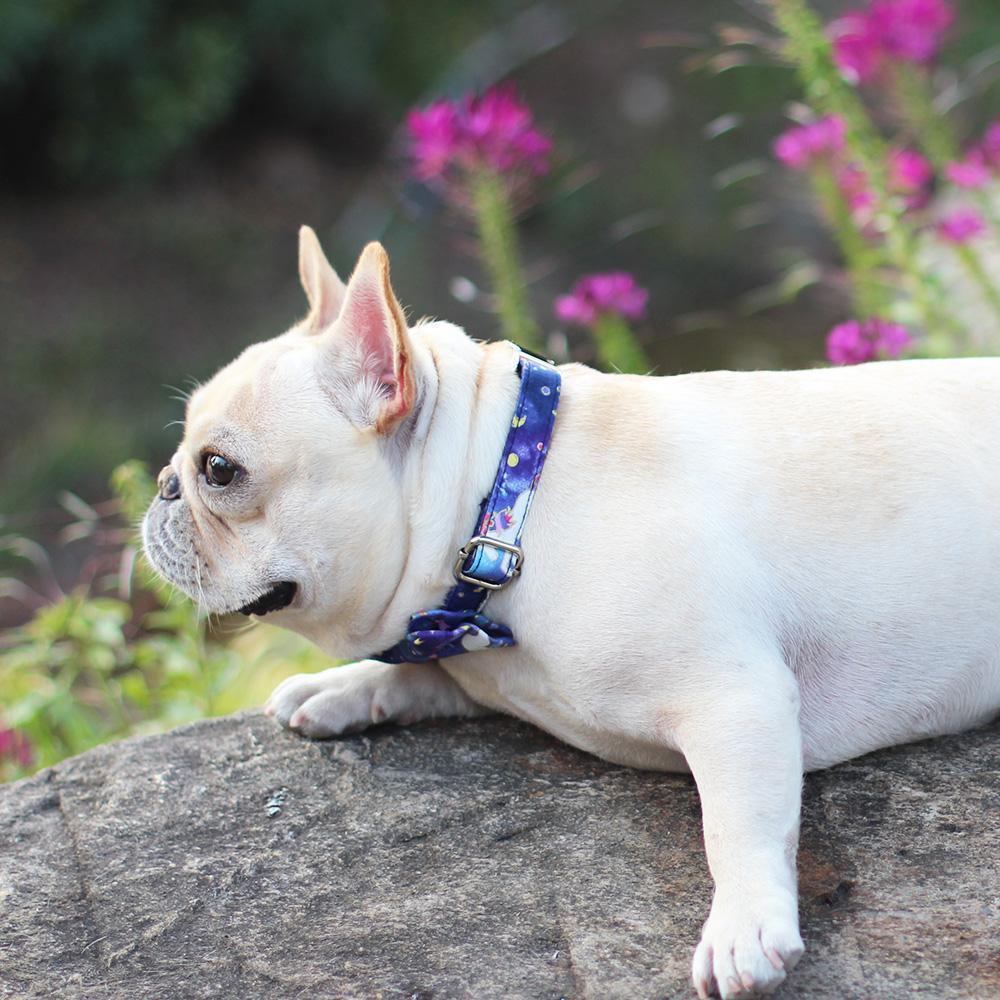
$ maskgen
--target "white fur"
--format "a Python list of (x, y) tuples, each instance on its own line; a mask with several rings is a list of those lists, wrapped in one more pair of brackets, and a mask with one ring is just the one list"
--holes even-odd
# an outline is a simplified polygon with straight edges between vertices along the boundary
[[(774, 990), (803, 951), (797, 921), (795, 862), (802, 773), (889, 745), (960, 730), (989, 720), (1000, 700), (1000, 359), (900, 362), (791, 373), (715, 373), (666, 378), (603, 375), (577, 365), (564, 366), (560, 409), (548, 459), (525, 530), (523, 575), (489, 602), (488, 613), (514, 628), (516, 648), (473, 652), (428, 666), (363, 663), (290, 679), (275, 691), (267, 711), (310, 736), (327, 737), (387, 718), (402, 721), (496, 710), (513, 714), (605, 759), (637, 767), (693, 771), (702, 800), (707, 855), (717, 890), (692, 967), (697, 992), (733, 997)], [(198, 533), (207, 560), (198, 579), (215, 607), (231, 608), (247, 599), (247, 580), (294, 579), (301, 597), (273, 619), (310, 637), (334, 656), (364, 657), (400, 639), (410, 614), (438, 602), (452, 583), (451, 567), (493, 478), (518, 390), (511, 345), (479, 345), (447, 323), (429, 323), (408, 333), (419, 408), (401, 443), (364, 434), (328, 398), (330, 354), (299, 333), (256, 347), (193, 397), (185, 441), (174, 461), (195, 506), (216, 502), (199, 490), (190, 462), (220, 426), (237, 438), (258, 481), (253, 513), (215, 513), (235, 527), (234, 537)], [(231, 401), (251, 384), (255, 403), (237, 421)]]

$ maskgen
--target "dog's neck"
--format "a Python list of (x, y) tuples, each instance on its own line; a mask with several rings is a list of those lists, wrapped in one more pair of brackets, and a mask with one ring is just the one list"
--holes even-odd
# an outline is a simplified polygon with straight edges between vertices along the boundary
[(420, 389), (419, 406), (406, 448), (398, 454), (405, 523), (389, 528), (403, 552), (401, 573), (389, 585), (384, 598), (354, 617), (343, 634), (349, 648), (344, 655), (361, 655), (390, 646), (403, 634), (411, 613), (438, 603), (453, 582), (452, 570), (458, 549), (470, 538), (483, 497), (489, 494), (519, 392), (519, 381), (516, 375), (517, 349), (509, 343), (479, 344), (448, 323), (430, 323), (413, 330), (413, 365)]

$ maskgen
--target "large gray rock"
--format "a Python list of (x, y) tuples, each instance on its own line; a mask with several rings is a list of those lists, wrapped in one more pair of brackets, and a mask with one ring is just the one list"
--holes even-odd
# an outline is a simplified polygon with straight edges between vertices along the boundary
[[(689, 998), (688, 963), (711, 893), (700, 838), (698, 797), (690, 778), (616, 768), (575, 752), (524, 726), (501, 719), (374, 730), (367, 735), (326, 743), (307, 743), (256, 714), (199, 723), (169, 734), (105, 746), (0, 791), (0, 996), (7, 998), (417, 998)], [(1000, 921), (998, 917), (998, 759), (995, 729), (880, 753), (807, 779), (800, 870), (805, 957), (780, 996), (809, 998), (1000, 997)]]

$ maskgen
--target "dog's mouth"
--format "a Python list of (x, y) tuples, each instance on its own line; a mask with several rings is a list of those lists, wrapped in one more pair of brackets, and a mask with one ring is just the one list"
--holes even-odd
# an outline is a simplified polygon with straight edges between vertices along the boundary
[(285, 581), (274, 584), (262, 595), (253, 601), (237, 609), (238, 613), (246, 615), (264, 615), (287, 607), (294, 600), (298, 587), (294, 582)]

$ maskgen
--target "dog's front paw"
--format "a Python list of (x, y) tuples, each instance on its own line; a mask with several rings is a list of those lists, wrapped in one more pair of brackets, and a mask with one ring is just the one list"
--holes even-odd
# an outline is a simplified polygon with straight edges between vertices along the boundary
[(804, 948), (799, 932), (795, 901), (758, 902), (751, 900), (724, 902), (717, 897), (703, 929), (701, 940), (695, 951), (692, 968), (693, 982), (700, 998), (707, 998), (714, 990), (725, 1000), (772, 993), (783, 981), (802, 955)]
[(401, 721), (402, 704), (395, 704), (393, 688), (387, 676), (392, 665), (376, 661), (364, 661), (311, 674), (300, 674), (286, 679), (274, 690), (264, 710), (282, 725), (315, 739), (323, 739), (357, 731), (391, 718)]

